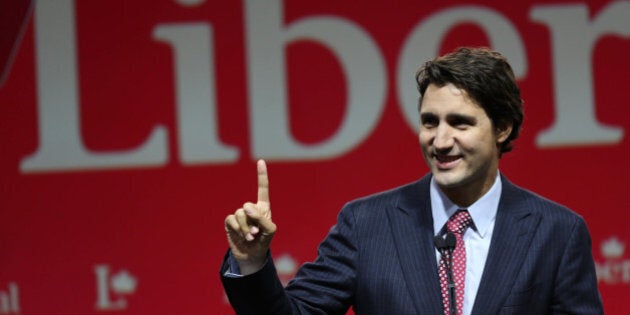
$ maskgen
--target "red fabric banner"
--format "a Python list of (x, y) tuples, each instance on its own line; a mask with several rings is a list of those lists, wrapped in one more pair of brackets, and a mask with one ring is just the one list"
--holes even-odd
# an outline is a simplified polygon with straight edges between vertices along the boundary
[[(272, 247), (281, 277), (287, 281), (301, 263), (314, 259), (317, 245), (334, 223), (338, 210), (349, 200), (415, 180), (427, 172), (417, 143), (417, 94), (413, 75), (422, 62), (462, 45), (489, 46), (505, 54), (514, 67), (525, 103), (524, 129), (513, 151), (502, 158), (500, 170), (513, 182), (574, 209), (585, 218), (592, 235), (600, 288), (607, 314), (623, 314), (623, 301), (630, 293), (630, 254), (624, 251), (630, 240), (628, 229), (629, 153), (630, 108), (625, 103), (629, 71), (630, 2), (600, 1), (579, 2), (553, 1), (323, 1), (264, 0), (222, 1), (185, 0), (91, 1), (37, 1), (32, 14), (25, 14), (13, 24), (27, 23), (22, 38), (17, 27), (12, 39), (0, 41), (4, 80), (0, 89), (0, 314), (99, 314), (105, 312), (132, 314), (231, 314), (218, 277), (219, 265), (227, 249), (223, 223), (225, 216), (256, 197), (256, 159), (267, 159), (274, 219), (279, 228)], [(22, 8), (20, 1), (6, 1), (0, 7)]]

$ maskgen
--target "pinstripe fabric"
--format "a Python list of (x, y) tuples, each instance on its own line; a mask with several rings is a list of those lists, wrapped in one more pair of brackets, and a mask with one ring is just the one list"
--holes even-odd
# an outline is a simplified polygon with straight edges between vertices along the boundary
[[(223, 276), (227, 263), (222, 265), (221, 278), (227, 294), (237, 314), (344, 314), (349, 307), (353, 307), (357, 315), (370, 314), (443, 314), (433, 240), (433, 231), (429, 197), (429, 175), (416, 182), (386, 192), (349, 202), (340, 212), (337, 223), (319, 246), (317, 260), (301, 267), (294, 279), (283, 291), (271, 262), (256, 274), (240, 278), (230, 278)], [(489, 254), (473, 309), (472, 315), (499, 314), (603, 314), (597, 286), (588, 232), (583, 219), (566, 208), (519, 188), (503, 177), (503, 190)]]

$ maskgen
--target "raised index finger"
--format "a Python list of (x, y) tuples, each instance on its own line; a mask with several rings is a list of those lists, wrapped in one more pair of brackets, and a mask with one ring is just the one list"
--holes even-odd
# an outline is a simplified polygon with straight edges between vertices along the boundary
[(269, 184), (266, 165), (265, 161), (261, 159), (257, 161), (258, 184), (258, 202), (264, 202), (269, 203)]

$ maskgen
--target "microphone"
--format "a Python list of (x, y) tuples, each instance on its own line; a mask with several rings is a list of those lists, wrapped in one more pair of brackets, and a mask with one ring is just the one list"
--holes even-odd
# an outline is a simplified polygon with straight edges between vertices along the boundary
[(457, 315), (456, 296), (456, 289), (455, 284), (453, 278), (452, 262), (453, 256), (453, 252), (455, 248), (456, 244), (456, 238), (454, 234), (449, 231), (444, 238), (440, 236), (435, 236), (434, 240), (434, 244), (440, 253), (441, 257), (445, 264), (447, 276), (447, 283), (449, 302), (449, 313), (452, 315)]
[(449, 232), (446, 235), (445, 239), (445, 243), (448, 248), (448, 249), (453, 250), (455, 249), (456, 243), (456, 238), (454, 234), (455, 233)]
[(456, 238), (454, 234), (450, 232), (449, 232), (444, 236), (446, 237), (438, 236), (440, 235), (434, 237), (434, 243), (439, 252), (442, 253), (443, 250), (447, 250), (451, 251), (455, 249), (456, 243)]
[(446, 243), (445, 239), (438, 235), (434, 237), (434, 244), (440, 253), (442, 253), (442, 251), (447, 249)]

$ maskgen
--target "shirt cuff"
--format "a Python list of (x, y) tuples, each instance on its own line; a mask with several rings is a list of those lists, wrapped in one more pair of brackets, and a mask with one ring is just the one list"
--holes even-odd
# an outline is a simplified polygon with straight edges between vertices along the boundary
[(227, 263), (228, 269), (225, 271), (224, 276), (230, 278), (239, 278), (243, 277), (243, 276), (240, 271), (238, 264), (234, 258), (231, 252), (229, 252), (227, 259)]

